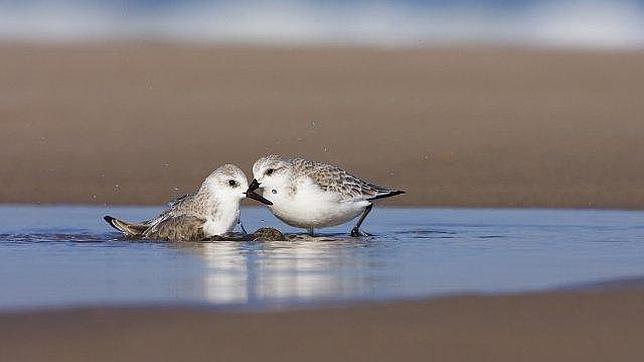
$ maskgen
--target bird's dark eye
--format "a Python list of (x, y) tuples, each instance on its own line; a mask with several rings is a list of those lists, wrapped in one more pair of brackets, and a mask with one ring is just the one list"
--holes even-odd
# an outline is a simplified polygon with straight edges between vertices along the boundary
[(271, 175), (274, 171), (275, 170), (271, 168), (266, 171), (266, 175)]
[(230, 186), (235, 187), (237, 186), (237, 182), (236, 181), (231, 179), (231, 180), (228, 181), (228, 182)]

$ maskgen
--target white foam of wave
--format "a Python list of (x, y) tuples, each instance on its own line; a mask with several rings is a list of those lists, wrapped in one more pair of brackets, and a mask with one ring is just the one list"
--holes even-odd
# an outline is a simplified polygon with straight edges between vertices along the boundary
[(532, 30), (531, 38), (534, 42), (554, 45), (569, 46), (600, 47), (614, 47), (625, 48), (634, 47), (641, 48), (644, 44), (644, 10), (638, 1), (577, 1), (551, 2), (533, 10), (528, 19), (534, 21), (527, 27)]
[(644, 48), (644, 9), (640, 2), (633, 0), (602, 1), (584, 0), (544, 1), (522, 8), (492, 8), (469, 6), (428, 7), (394, 4), (390, 2), (352, 2), (347, 5), (336, 3), (332, 6), (316, 2), (289, 1), (271, 2), (250, 1), (242, 2), (191, 3), (157, 8), (152, 11), (130, 11), (126, 8), (108, 7), (98, 0), (32, 1), (30, 6), (16, 6), (17, 2), (0, 2), (0, 38), (13, 39), (64, 41), (121, 38), (143, 38), (173, 40), (282, 44), (292, 45), (313, 43), (352, 44), (383, 46), (404, 46), (458, 44), (462, 43), (581, 47)]

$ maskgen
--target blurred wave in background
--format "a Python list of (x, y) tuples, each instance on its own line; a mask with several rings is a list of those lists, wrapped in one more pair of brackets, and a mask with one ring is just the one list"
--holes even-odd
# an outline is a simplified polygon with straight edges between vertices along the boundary
[(631, 49), (644, 47), (644, 0), (617, 0), (613, 1), (581, 0), (548, 1), (528, 0), (380, 1), (287, 1), (121, 0), (0, 0), (0, 40), (55, 41), (115, 40), (130, 39), (283, 45), (323, 44), (392, 47), (437, 46), (449, 44), (499, 45)]

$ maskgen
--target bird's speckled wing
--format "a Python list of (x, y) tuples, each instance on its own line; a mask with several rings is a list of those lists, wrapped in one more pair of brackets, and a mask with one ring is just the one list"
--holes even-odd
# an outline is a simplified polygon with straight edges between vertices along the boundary
[(186, 208), (186, 206), (192, 202), (194, 195), (190, 194), (186, 194), (167, 203), (167, 209), (163, 211), (156, 217), (142, 222), (142, 224), (147, 225), (153, 225), (157, 224), (166, 219), (170, 217), (180, 215), (182, 210)]
[(186, 200), (187, 200), (192, 197), (193, 197), (193, 194), (186, 194), (181, 196), (180, 196), (171, 201), (167, 203), (167, 207), (169, 208), (173, 208), (179, 205)]
[(144, 223), (150, 227), (144, 232), (143, 237), (151, 239), (184, 241), (191, 240), (202, 240), (206, 237), (203, 228), (206, 218), (205, 203), (200, 198), (199, 194), (188, 194), (174, 200), (170, 203), (170, 208), (162, 212), (160, 215), (153, 219)]
[(206, 237), (203, 228), (205, 220), (194, 216), (186, 215), (181, 215), (179, 216), (170, 216), (158, 222), (145, 231), (144, 236), (146, 238), (160, 240), (185, 241), (195, 241), (202, 240)]
[(203, 200), (199, 200), (199, 195), (195, 194), (187, 194), (168, 203), (169, 208), (161, 213), (155, 218), (144, 222), (145, 224), (152, 225), (156, 224), (168, 218), (186, 215), (195, 216), (199, 218), (206, 218), (206, 212)]
[(355, 176), (336, 166), (331, 165), (319, 162), (297, 158), (290, 161), (293, 165), (295, 174), (299, 176), (308, 176), (323, 190), (338, 193), (342, 199), (348, 200), (351, 199), (374, 199), (403, 192), (370, 183)]

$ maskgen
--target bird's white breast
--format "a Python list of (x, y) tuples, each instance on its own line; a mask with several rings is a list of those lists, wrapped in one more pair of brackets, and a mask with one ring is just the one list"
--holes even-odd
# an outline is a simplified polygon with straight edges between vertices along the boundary
[(203, 226), (204, 233), (208, 236), (221, 235), (231, 232), (234, 228), (239, 217), (240, 210), (239, 209), (239, 202), (221, 202), (207, 219)]
[(328, 227), (342, 224), (351, 220), (358, 216), (370, 202), (363, 200), (342, 200), (339, 194), (322, 190), (319, 186), (306, 177), (297, 187), (296, 192), (291, 193), (286, 190), (278, 191), (278, 194), (272, 194), (272, 190), (268, 189), (264, 189), (264, 197), (272, 201), (273, 205), (269, 207), (272, 213), (279, 219), (292, 226), (304, 228), (315, 228)]

